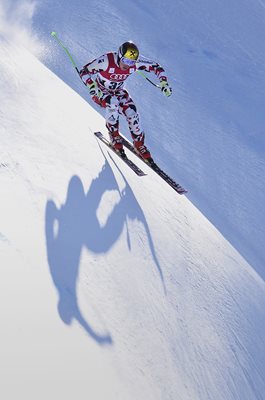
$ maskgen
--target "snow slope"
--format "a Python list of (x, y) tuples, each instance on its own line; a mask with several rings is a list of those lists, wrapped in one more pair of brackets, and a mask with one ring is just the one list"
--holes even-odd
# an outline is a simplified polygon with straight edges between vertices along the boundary
[(148, 142), (154, 155), (166, 169), (190, 188), (189, 198), (258, 272), (265, 279), (264, 265), (265, 255), (264, 243), (265, 198), (264, 187), (265, 165), (264, 112), (265, 78), (264, 59), (265, 49), (264, 0), (203, 0), (196, 2), (192, 0), (163, 1), (152, 0), (148, 2), (140, 0), (130, 1), (97, 0), (68, 2), (47, 0), (38, 4), (33, 22), (34, 30), (45, 44), (43, 62), (88, 101), (86, 92), (65, 56), (50, 38), (50, 32), (56, 30), (75, 56), (77, 64), (81, 66), (103, 53), (112, 49), (117, 49), (118, 45), (129, 38), (138, 43), (142, 54), (159, 61), (165, 68), (174, 92), (170, 99), (165, 98), (138, 76), (131, 77), (127, 85), (138, 106)]
[[(96, 129), (104, 130), (104, 118), (79, 95), (22, 46), (18, 37), (2, 27), (0, 38), (1, 132), (0, 188), (1, 320), (0, 360), (1, 380), (0, 390), (1, 398), (13, 400), (18, 398), (39, 399), (55, 398), (132, 399), (263, 399), (265, 390), (264, 368), (265, 358), (264, 348), (265, 304), (264, 282), (256, 264), (249, 264), (193, 203), (189, 198), (179, 196), (145, 166), (148, 176), (139, 178), (116, 157), (100, 146), (91, 133)], [(186, 181), (190, 167), (184, 163), (182, 184)], [(241, 223), (245, 213), (243, 200), (239, 206)], [(181, 178), (171, 166), (165, 163), (177, 179)], [(35, 43), (26, 35), (26, 43), (35, 48)], [(157, 148), (160, 159), (167, 150)], [(200, 190), (191, 181), (191, 192)], [(258, 246), (257, 258), (264, 255)], [(224, 178), (230, 178), (230, 165)], [(72, 10), (65, 7), (65, 15)], [(259, 207), (254, 216), (258, 220)], [(259, 162), (256, 153), (253, 162)], [(253, 168), (253, 174), (261, 171)]]

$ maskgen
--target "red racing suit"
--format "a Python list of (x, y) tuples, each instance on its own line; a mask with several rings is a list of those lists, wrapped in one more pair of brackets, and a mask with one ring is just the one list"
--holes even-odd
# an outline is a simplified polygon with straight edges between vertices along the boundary
[(119, 127), (119, 114), (123, 114), (127, 120), (130, 132), (132, 136), (133, 140), (143, 140), (144, 134), (139, 122), (139, 117), (136, 106), (128, 92), (124, 87), (126, 79), (137, 70), (149, 72), (153, 72), (157, 76), (160, 81), (167, 80), (164, 69), (157, 63), (140, 56), (138, 60), (134, 66), (130, 67), (126, 70), (122, 70), (119, 66), (118, 57), (118, 53), (114, 52), (109, 52), (87, 64), (80, 70), (80, 75), (86, 84), (90, 84), (96, 82), (103, 95), (100, 100), (96, 95), (92, 97), (95, 102), (106, 109), (106, 126), (110, 133), (118, 131)]

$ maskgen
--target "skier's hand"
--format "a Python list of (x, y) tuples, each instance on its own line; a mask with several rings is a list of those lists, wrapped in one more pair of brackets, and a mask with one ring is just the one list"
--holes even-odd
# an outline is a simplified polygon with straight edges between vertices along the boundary
[(166, 80), (162, 80), (159, 85), (164, 95), (168, 97), (171, 96), (172, 92), (172, 88), (171, 88)]
[(97, 94), (98, 85), (96, 85), (98, 84), (94, 81), (90, 82), (87, 82), (87, 86), (89, 90), (90, 95), (93, 96)]
[(88, 74), (88, 71), (86, 66), (85, 66), (79, 71), (79, 75), (82, 80), (82, 77)]
[(97, 96), (99, 99), (102, 98), (103, 94), (101, 90), (99, 88), (96, 82), (97, 81), (92, 81), (92, 83), (87, 83), (87, 86), (89, 90), (90, 95), (93, 96)]

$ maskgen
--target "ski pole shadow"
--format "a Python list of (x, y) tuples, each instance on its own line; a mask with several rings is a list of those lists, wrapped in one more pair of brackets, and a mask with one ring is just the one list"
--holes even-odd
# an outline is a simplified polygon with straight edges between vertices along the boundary
[(164, 280), (163, 272), (156, 254), (155, 248), (151, 233), (146, 219), (141, 207), (140, 206), (127, 180), (122, 172), (116, 163), (110, 153), (109, 156), (115, 166), (121, 175), (125, 183), (125, 187), (121, 194), (122, 200), (124, 200), (124, 205), (126, 217), (132, 220), (137, 220), (141, 222), (144, 226), (150, 250), (160, 278), (163, 288), (165, 295), (166, 293), (166, 288)]
[[(57, 207), (53, 200), (47, 200), (45, 215), (45, 227), (47, 255), (51, 276), (58, 293), (58, 312), (61, 319), (65, 324), (70, 325), (75, 320), (80, 324), (90, 337), (100, 345), (109, 345), (113, 343), (110, 333), (97, 333), (83, 316), (78, 304), (77, 285), (81, 252), (84, 246), (90, 251), (96, 254), (106, 254), (119, 238), (126, 226), (127, 233), (127, 245), (131, 250), (130, 235), (128, 225), (128, 219), (137, 219), (142, 223), (145, 229), (151, 253), (158, 271), (165, 292), (164, 280), (161, 267), (157, 258), (151, 235), (145, 216), (126, 179), (112, 158), (112, 161), (125, 181), (125, 187), (121, 192), (111, 167), (105, 156), (105, 162), (98, 176), (92, 181), (87, 194), (79, 177), (75, 175), (70, 179), (65, 203)], [(119, 200), (114, 206), (105, 224), (101, 226), (97, 216), (97, 212), (101, 199), (105, 192), (113, 190), (119, 192)]]

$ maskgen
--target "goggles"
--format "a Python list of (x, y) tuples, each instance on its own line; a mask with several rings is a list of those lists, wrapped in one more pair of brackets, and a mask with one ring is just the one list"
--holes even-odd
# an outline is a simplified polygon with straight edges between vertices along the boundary
[(129, 66), (133, 66), (135, 65), (137, 60), (130, 59), (126, 57), (121, 57), (121, 60), (120, 61), (125, 64)]

